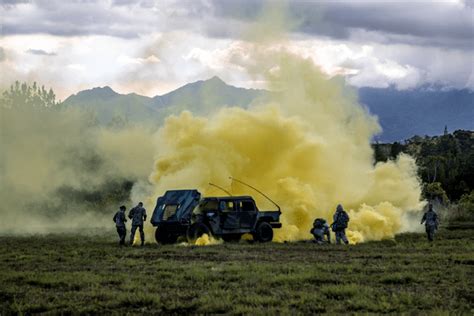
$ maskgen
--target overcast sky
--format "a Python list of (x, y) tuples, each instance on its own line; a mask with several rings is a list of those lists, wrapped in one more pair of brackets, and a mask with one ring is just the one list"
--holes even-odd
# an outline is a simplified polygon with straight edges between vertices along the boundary
[[(248, 75), (243, 64), (247, 44), (242, 38), (242, 34), (268, 7), (261, 0), (233, 1), (191, 0), (187, 1), (129, 0), (30, 0), (1, 0), (0, 83), (3, 88), (15, 80), (34, 80), (54, 88), (62, 99), (82, 89), (108, 85), (120, 93), (135, 92), (151, 96), (165, 93), (186, 83), (211, 77), (217, 75), (230, 84), (247, 87), (264, 87), (264, 82)], [(473, 1), (450, 0), (442, 1), (367, 1), (289, 1), (286, 10), (293, 23), (287, 49), (312, 60), (330, 75), (343, 74), (350, 85), (359, 86), (386, 87), (391, 85), (399, 89), (411, 89), (426, 85), (448, 88), (474, 88), (473, 64), (474, 36)]]

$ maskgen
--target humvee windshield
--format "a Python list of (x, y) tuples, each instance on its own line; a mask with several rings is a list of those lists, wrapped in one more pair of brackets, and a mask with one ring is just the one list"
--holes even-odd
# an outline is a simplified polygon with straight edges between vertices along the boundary
[(253, 202), (251, 201), (241, 201), (240, 204), (240, 210), (243, 212), (250, 212), (255, 211), (255, 206)]
[(220, 210), (223, 212), (230, 212), (234, 211), (234, 202), (232, 201), (220, 201)]
[(165, 206), (163, 215), (163, 219), (166, 220), (170, 219), (176, 212), (179, 206), (180, 205), (173, 204), (169, 204)]
[(202, 200), (195, 208), (193, 211), (193, 214), (199, 215), (209, 211), (215, 211), (218, 207), (218, 201), (216, 200)]

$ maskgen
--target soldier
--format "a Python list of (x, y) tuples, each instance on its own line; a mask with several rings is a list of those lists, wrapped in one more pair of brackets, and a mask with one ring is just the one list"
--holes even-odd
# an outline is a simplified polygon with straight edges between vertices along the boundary
[(143, 203), (139, 202), (137, 206), (131, 209), (128, 215), (129, 218), (132, 219), (132, 224), (130, 240), (130, 244), (133, 244), (134, 239), (136, 230), (138, 227), (139, 229), (141, 241), (141, 244), (143, 247), (145, 238), (143, 229), (143, 225), (144, 221), (146, 221), (147, 216), (145, 208), (143, 208)]
[(335, 214), (333, 216), (333, 222), (331, 225), (332, 229), (335, 233), (336, 237), (336, 244), (340, 244), (341, 240), (342, 239), (345, 244), (349, 244), (347, 238), (345, 234), (345, 230), (348, 226), (349, 218), (348, 214), (343, 209), (342, 205), (338, 204), (336, 210)]
[(425, 223), (425, 227), (428, 240), (431, 242), (434, 240), (434, 236), (436, 231), (438, 228), (439, 222), (437, 213), (433, 210), (433, 206), (430, 202), (428, 211), (424, 213), (423, 217), (421, 221), (421, 224)]
[(125, 222), (127, 222), (125, 215), (125, 212), (126, 208), (123, 204), (116, 213), (113, 218), (113, 220), (116, 225), (117, 232), (119, 236), (120, 240), (119, 241), (119, 245), (123, 245), (125, 244), (126, 232), (126, 227)]
[[(326, 221), (326, 220), (321, 218), (317, 218), (313, 223), (313, 227), (310, 232), (313, 234), (316, 243), (321, 244), (326, 243), (330, 244), (330, 233), (329, 226)], [(324, 236), (326, 236), (326, 241), (324, 240)]]

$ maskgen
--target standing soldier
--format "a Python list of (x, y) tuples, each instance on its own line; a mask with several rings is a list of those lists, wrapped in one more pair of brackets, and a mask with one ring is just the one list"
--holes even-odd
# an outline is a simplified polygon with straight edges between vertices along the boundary
[(125, 222), (127, 221), (126, 219), (125, 212), (126, 208), (123, 204), (114, 216), (113, 219), (116, 225), (117, 232), (120, 238), (119, 245), (123, 245), (125, 244), (126, 232), (126, 227)]
[(130, 244), (133, 244), (134, 239), (136, 230), (138, 227), (140, 232), (141, 244), (143, 247), (145, 239), (143, 228), (144, 221), (146, 221), (147, 216), (145, 208), (143, 208), (143, 203), (139, 202), (137, 206), (131, 209), (128, 215), (129, 218), (132, 219), (132, 224), (130, 240)]
[(437, 213), (433, 210), (433, 206), (430, 202), (428, 211), (424, 213), (423, 217), (421, 221), (421, 224), (425, 223), (425, 227), (428, 240), (431, 242), (434, 240), (434, 236), (436, 231), (438, 228), (439, 222)]
[[(317, 218), (313, 223), (313, 227), (310, 232), (313, 234), (316, 243), (321, 244), (326, 243), (330, 244), (330, 235), (329, 226), (326, 221), (326, 220), (321, 218)], [(326, 240), (324, 240), (325, 235), (326, 236)]]
[(348, 214), (344, 210), (342, 206), (343, 205), (338, 204), (336, 210), (335, 214), (333, 216), (333, 222), (331, 225), (332, 229), (335, 233), (336, 237), (336, 244), (340, 244), (341, 240), (342, 239), (345, 244), (349, 243), (345, 234), (345, 230), (348, 226), (349, 218)]

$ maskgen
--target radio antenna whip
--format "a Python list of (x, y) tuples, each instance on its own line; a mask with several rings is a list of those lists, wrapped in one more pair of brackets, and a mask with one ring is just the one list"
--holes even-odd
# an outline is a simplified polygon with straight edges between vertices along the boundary
[(279, 212), (281, 212), (280, 206), (277, 204), (275, 202), (262, 192), (256, 188), (240, 180), (236, 179), (232, 177), (228, 177), (233, 181), (235, 181), (240, 183), (251, 188), (262, 195), (263, 196), (277, 207)]
[(223, 191), (229, 195), (232, 196), (232, 194), (225, 189), (219, 186), (212, 183), (209, 183), (209, 185), (213, 186)]

